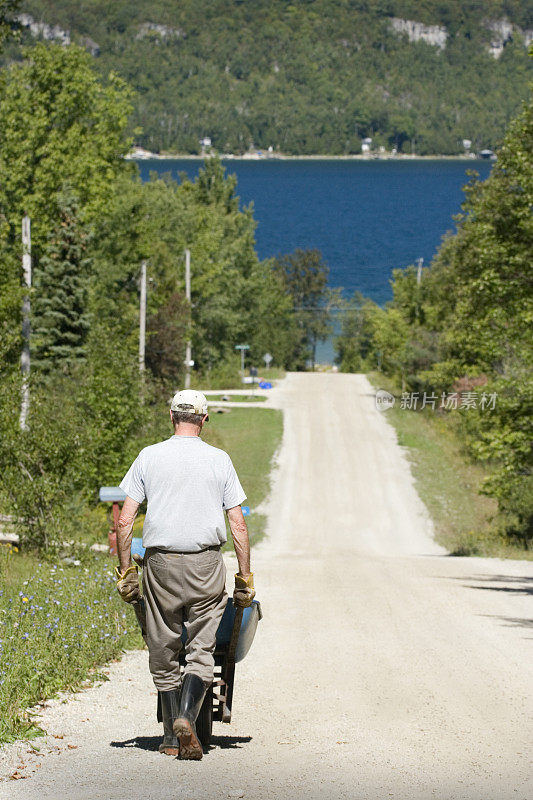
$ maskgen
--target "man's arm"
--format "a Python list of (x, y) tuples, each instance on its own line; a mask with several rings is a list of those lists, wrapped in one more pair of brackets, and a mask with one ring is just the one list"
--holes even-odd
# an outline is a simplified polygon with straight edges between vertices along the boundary
[(230, 527), (235, 550), (237, 556), (240, 574), (245, 578), (250, 575), (250, 551), (249, 536), (246, 523), (243, 515), (241, 505), (227, 509), (227, 515)]
[(241, 505), (227, 509), (227, 513), (236, 554), (238, 559), (239, 571), (235, 576), (235, 589), (233, 595), (234, 604), (243, 608), (251, 606), (255, 593), (253, 575), (250, 571), (250, 550), (249, 537), (246, 523), (242, 512)]
[(133, 526), (140, 503), (127, 496), (123, 504), (118, 523), (117, 538), (117, 549), (119, 561), (119, 568), (122, 575), (131, 565), (131, 546)]

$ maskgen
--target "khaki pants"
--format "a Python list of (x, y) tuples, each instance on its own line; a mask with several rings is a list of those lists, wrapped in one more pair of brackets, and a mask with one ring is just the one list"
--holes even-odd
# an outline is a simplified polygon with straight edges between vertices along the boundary
[(186, 623), (188, 638), (185, 648), (186, 667), (183, 672), (197, 675), (208, 684), (212, 682), (214, 675), (214, 652), (216, 640), (216, 633), (226, 605), (227, 595), (225, 588), (226, 570), (221, 552), (217, 550), (208, 550), (197, 553), (170, 553), (148, 548), (144, 558), (143, 586), (146, 608), (147, 641), (149, 652), (149, 666), (156, 688), (162, 692), (178, 688), (181, 680), (179, 658), (182, 647), (181, 637), (183, 623)]

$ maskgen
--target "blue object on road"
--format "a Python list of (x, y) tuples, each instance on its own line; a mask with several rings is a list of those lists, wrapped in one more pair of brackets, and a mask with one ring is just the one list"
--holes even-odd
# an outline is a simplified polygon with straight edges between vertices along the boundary
[(271, 389), (272, 387), (272, 383), (267, 381), (260, 381), (258, 385), (260, 389)]
[(144, 559), (145, 549), (142, 544), (142, 538), (134, 537), (131, 544), (131, 551), (132, 555), (134, 554), (139, 555)]
[(247, 516), (250, 515), (250, 507), (248, 506), (241, 506), (243, 516)]

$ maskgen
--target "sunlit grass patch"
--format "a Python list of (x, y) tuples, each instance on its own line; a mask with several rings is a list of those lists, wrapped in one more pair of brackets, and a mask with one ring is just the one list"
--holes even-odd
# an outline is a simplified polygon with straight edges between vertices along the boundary
[(282, 411), (272, 409), (232, 408), (230, 413), (221, 415), (212, 415), (202, 434), (206, 441), (227, 451), (231, 457), (247, 497), (246, 503), (252, 510), (251, 515), (246, 518), (252, 545), (263, 537), (267, 517), (254, 511), (266, 498), (270, 488), (270, 475), (274, 456), (280, 445), (283, 429)]
[(267, 399), (265, 395), (251, 394), (225, 395), (222, 393), (214, 395), (208, 395), (208, 403), (214, 403), (222, 401), (227, 398), (231, 402), (263, 402)]

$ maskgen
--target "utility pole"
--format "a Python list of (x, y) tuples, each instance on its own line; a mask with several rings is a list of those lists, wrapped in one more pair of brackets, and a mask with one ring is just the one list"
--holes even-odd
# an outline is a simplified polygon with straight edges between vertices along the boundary
[[(189, 327), (187, 335), (185, 361), (186, 368), (185, 383), (185, 388), (190, 388), (190, 382), (191, 378), (190, 373), (192, 362), (192, 356), (190, 332), (191, 321), (189, 321)], [(186, 298), (189, 304), (190, 309), (192, 309), (191, 300), (191, 285), (190, 262), (190, 249), (185, 249), (185, 290)]]
[[(22, 315), (22, 325), (23, 345), (21, 355), (21, 370), (23, 378), (20, 418), (20, 427), (23, 431), (28, 429), (27, 418), (29, 410), (30, 400), (29, 378), (30, 372), (30, 335), (31, 331), (30, 322), (30, 296), (29, 291), (23, 298)], [(22, 261), (25, 284), (28, 289), (30, 289), (32, 276), (31, 247), (31, 220), (26, 214), (22, 221), (22, 240), (23, 250)]]
[(424, 259), (420, 256), (417, 260), (417, 285), (420, 285), (421, 281), (422, 272), (422, 268)]
[(139, 370), (141, 375), (143, 375), (145, 368), (145, 348), (146, 326), (146, 300), (147, 266), (147, 262), (143, 259), (141, 266), (140, 297), (139, 335)]
[(416, 294), (415, 317), (417, 322), (421, 321), (420, 320), (420, 308), (421, 304), (420, 299), (420, 288), (422, 273), (422, 267), (424, 259), (420, 256), (417, 260), (417, 287)]

